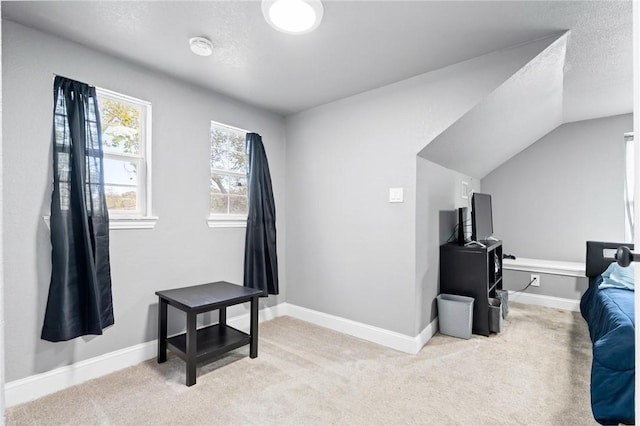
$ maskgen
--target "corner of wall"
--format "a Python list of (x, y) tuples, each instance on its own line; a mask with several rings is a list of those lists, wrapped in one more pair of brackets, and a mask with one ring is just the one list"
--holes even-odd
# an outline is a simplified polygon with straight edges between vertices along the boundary
[[(2, 173), (0, 173), (0, 424), (4, 424), (5, 404), (4, 386), (5, 382), (5, 378), (4, 371), (5, 367), (4, 362), (4, 329), (5, 325), (4, 312), (4, 293), (3, 242), (3, 198), (2, 200), (3, 188)], [(2, 121), (2, 84), (0, 84), (0, 130)], [(2, 45), (2, 13), (1, 9), (2, 5), (0, 3), (0, 46)], [(2, 149), (3, 138), (2, 140), (2, 132), (0, 131), (0, 166), (3, 162)], [(0, 82), (2, 81), (2, 50), (0, 47)]]

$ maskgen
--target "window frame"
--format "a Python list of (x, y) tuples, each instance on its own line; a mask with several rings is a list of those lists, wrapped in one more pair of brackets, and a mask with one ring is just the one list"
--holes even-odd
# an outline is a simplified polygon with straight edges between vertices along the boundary
[[(209, 184), (209, 214), (207, 219), (207, 223), (210, 228), (246, 228), (248, 216), (248, 214), (233, 214), (229, 213), (225, 214), (211, 212), (211, 187)], [(211, 141), (211, 129), (213, 126), (220, 127), (245, 134), (246, 141), (246, 134), (251, 133), (250, 131), (213, 120), (210, 120), (209, 127), (209, 151), (211, 160), (212, 139)], [(211, 175), (215, 172), (229, 176), (242, 177), (247, 178), (247, 173), (242, 173), (236, 172), (226, 169), (216, 169), (212, 167), (210, 159), (209, 162), (209, 182), (211, 179)], [(245, 160), (245, 171), (248, 167), (248, 159)], [(249, 195), (247, 191), (247, 206)], [(247, 179), (247, 190), (249, 184)], [(245, 156), (246, 154), (246, 144), (245, 146)]]
[(624, 193), (625, 225), (625, 241), (634, 242), (634, 211), (636, 207), (635, 198), (635, 173), (638, 173), (635, 169), (635, 151), (636, 147), (635, 143), (634, 132), (628, 132), (624, 134), (625, 152), (625, 170)]
[(102, 97), (117, 101), (125, 102), (141, 107), (141, 117), (140, 129), (141, 133), (140, 144), (141, 156), (109, 153), (103, 150), (104, 159), (126, 160), (128, 158), (137, 159), (143, 171), (137, 173), (138, 177), (136, 186), (138, 195), (136, 202), (138, 209), (130, 212), (109, 210), (110, 229), (152, 229), (155, 225), (158, 218), (152, 215), (152, 106), (151, 102), (96, 86), (96, 94), (99, 102)]

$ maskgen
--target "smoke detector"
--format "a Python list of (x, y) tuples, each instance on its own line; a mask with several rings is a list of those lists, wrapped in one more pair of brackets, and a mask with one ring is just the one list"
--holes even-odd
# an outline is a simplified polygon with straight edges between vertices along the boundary
[(189, 45), (192, 52), (197, 55), (202, 56), (210, 56), (213, 51), (213, 46), (212, 42), (208, 39), (204, 37), (194, 37), (189, 39)]

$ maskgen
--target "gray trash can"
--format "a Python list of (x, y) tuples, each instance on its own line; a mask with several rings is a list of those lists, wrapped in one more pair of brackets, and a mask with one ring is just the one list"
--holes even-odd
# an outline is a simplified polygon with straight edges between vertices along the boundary
[(489, 298), (489, 328), (490, 332), (498, 333), (502, 331), (503, 321), (502, 306), (501, 299), (497, 298)]
[(468, 339), (471, 337), (472, 329), (474, 299), (471, 297), (448, 294), (441, 294), (437, 296), (438, 317), (439, 329), (440, 333), (459, 338)]

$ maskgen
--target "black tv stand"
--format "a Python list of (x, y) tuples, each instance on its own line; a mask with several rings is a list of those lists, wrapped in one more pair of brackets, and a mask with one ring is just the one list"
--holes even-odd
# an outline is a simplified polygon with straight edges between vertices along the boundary
[(478, 242), (485, 246), (474, 245), (460, 245), (456, 243), (448, 243), (440, 246), (440, 292), (473, 297), (474, 301), (472, 330), (474, 334), (489, 335), (489, 297), (494, 298), (497, 290), (502, 289), (502, 241), (487, 240)]

